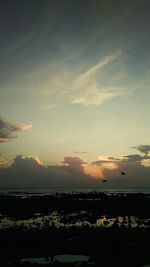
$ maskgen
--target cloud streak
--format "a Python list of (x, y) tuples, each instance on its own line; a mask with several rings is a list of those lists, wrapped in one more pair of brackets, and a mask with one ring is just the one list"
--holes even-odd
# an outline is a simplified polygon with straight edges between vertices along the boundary
[[(98, 106), (113, 98), (130, 96), (134, 89), (129, 86), (128, 88), (124, 86), (124, 80), (126, 77), (127, 73), (123, 59), (125, 52), (121, 50), (118, 50), (115, 52), (106, 53), (97, 63), (91, 63), (91, 59), (88, 59), (89, 68), (83, 64), (84, 65), (84, 69), (79, 66), (75, 64), (70, 66), (68, 63), (69, 59), (64, 59), (58, 63), (53, 61), (53, 64), (47, 64), (43, 65), (40, 69), (30, 76), (30, 80), (31, 84), (27, 84), (26, 87), (30, 88), (29, 93), (34, 97), (36, 96), (36, 102), (33, 111), (45, 111), (53, 109), (65, 104), (78, 105), (85, 106), (85, 107), (93, 105), (94, 106)], [(33, 80), (36, 81), (36, 89), (35, 91), (31, 85)], [(36, 108), (37, 102), (41, 103), (41, 107)], [(72, 61), (76, 60), (72, 55), (71, 60)], [(35, 83), (34, 86), (35, 89)]]
[[(121, 50), (116, 51), (118, 52), (113, 53), (102, 58), (98, 63), (93, 65), (89, 69), (82, 73), (75, 79), (72, 92), (71, 100), (72, 104), (80, 104), (86, 106), (93, 105), (97, 105), (97, 106), (102, 104), (106, 101), (115, 97), (127, 95), (129, 94), (128, 89), (127, 91), (123, 90), (123, 88), (116, 86), (115, 87), (111, 85), (102, 85), (100, 81), (99, 82), (99, 78), (101, 75), (101, 71), (111, 64), (113, 61), (117, 61), (118, 60), (122, 57), (123, 53)], [(114, 78), (113, 76), (113, 80), (115, 80)]]
[(138, 145), (140, 146), (132, 147), (133, 148), (145, 154), (145, 155), (149, 155), (148, 154), (150, 151), (150, 145)]
[(0, 143), (5, 143), (9, 142), (13, 139), (17, 137), (16, 133), (18, 132), (27, 130), (31, 128), (32, 126), (31, 124), (25, 125), (27, 124), (21, 125), (20, 125), (12, 123), (5, 121), (1, 118), (0, 119)]
[(80, 75), (79, 76), (76, 80), (75, 83), (75, 87), (79, 87), (82, 86), (84, 87), (88, 85), (92, 78), (94, 78), (98, 71), (100, 70), (111, 63), (112, 61), (117, 60), (120, 56), (121, 58), (122, 52), (121, 50), (113, 54), (106, 56), (98, 63), (94, 65), (85, 72)]
[(75, 154), (88, 154), (90, 152), (86, 151), (76, 151), (76, 150), (72, 152)]
[[(54, 61), (53, 66), (47, 64), (40, 69), (40, 72), (36, 73), (34, 80), (38, 81), (36, 91), (40, 100), (42, 99), (44, 107), (40, 110), (47, 110), (58, 107), (63, 104), (63, 105), (67, 104), (87, 106), (93, 105), (94, 106), (98, 106), (102, 104), (107, 101), (117, 97), (122, 97), (127, 96), (131, 94), (131, 89), (123, 87), (123, 80), (126, 76), (127, 73), (122, 61), (124, 55), (124, 51), (118, 50), (116, 52), (107, 54), (103, 57), (102, 57), (98, 63), (94, 63), (92, 64), (90, 59), (88, 65), (91, 66), (87, 69), (84, 65), (84, 71), (79, 65), (78, 68), (74, 67), (74, 71), (72, 71), (72, 67), (68, 63), (67, 59), (58, 63)], [(29, 92), (35, 94), (34, 89)], [(75, 59), (71, 57), (72, 61)], [(110, 72), (109, 68), (111, 69), (111, 74)], [(31, 86), (29, 84), (28, 88)], [(41, 92), (41, 87), (43, 88)]]

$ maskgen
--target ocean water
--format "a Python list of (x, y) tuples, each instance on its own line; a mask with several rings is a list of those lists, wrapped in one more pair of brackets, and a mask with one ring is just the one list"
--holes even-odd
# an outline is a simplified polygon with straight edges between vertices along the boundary
[(64, 193), (92, 193), (103, 193), (110, 194), (129, 193), (139, 193), (150, 194), (150, 188), (115, 188), (95, 187), (43, 187), (36, 187), (32, 188), (0, 188), (0, 195), (19, 196), (26, 197), (24, 196), (33, 195), (40, 195), (38, 196), (47, 195), (53, 195), (57, 193), (59, 194)]

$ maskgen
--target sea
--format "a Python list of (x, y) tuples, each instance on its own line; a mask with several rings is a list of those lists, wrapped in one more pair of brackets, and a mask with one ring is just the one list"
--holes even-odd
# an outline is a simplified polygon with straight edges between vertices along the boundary
[(104, 193), (109, 195), (110, 194), (126, 194), (130, 193), (135, 194), (137, 193), (150, 194), (150, 187), (144, 188), (121, 188), (115, 187), (115, 188), (95, 187), (39, 187), (27, 188), (23, 187), (25, 188), (0, 188), (0, 196), (16, 196), (21, 197), (34, 196), (44, 196), (60, 194), (67, 193), (71, 194), (86, 193)]

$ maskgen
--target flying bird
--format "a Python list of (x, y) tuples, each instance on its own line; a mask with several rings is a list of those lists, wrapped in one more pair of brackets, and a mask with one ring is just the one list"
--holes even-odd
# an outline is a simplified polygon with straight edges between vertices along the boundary
[(101, 181), (104, 182), (104, 183), (108, 181), (105, 179)]
[(127, 174), (125, 172), (121, 171), (121, 174), (123, 175)]

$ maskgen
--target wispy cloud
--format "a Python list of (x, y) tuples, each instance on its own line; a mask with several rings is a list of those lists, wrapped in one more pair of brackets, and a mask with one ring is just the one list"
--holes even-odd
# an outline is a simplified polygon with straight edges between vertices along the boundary
[(33, 126), (30, 124), (26, 124), (20, 125), (12, 123), (5, 121), (4, 120), (0, 118), (0, 143), (6, 143), (17, 137), (16, 134), (18, 132), (27, 130), (31, 128)]
[(86, 151), (76, 151), (76, 150), (72, 152), (75, 154), (86, 154), (90, 152)]
[[(116, 52), (106, 56), (102, 59), (96, 64), (92, 65), (89, 69), (82, 73), (78, 75), (74, 82), (73, 87), (71, 98), (72, 105), (73, 104), (81, 104), (85, 106), (94, 105), (100, 105), (106, 101), (115, 97), (126, 95), (130, 92), (123, 90), (123, 88), (115, 86), (102, 85), (98, 80), (102, 70), (108, 66), (114, 61), (118, 60), (123, 54), (124, 53), (120, 50)], [(116, 74), (118, 78), (118, 73), (116, 73)]]
[[(82, 66), (74, 66), (74, 71), (72, 66), (69, 65), (67, 59), (58, 63), (54, 61), (53, 66), (48, 64), (47, 64), (37, 72), (34, 77), (34, 80), (38, 81), (36, 85), (36, 91), (32, 89), (29, 93), (30, 93), (32, 97), (36, 95), (36, 104), (41, 102), (41, 107), (35, 108), (35, 111), (38, 110), (44, 111), (53, 109), (58, 107), (58, 106), (67, 104), (89, 106), (91, 105), (98, 106), (109, 100), (113, 98), (127, 96), (131, 94), (133, 90), (129, 86), (126, 88), (123, 81), (126, 77), (127, 73), (123, 60), (124, 53), (122, 50), (118, 50), (113, 53), (107, 54), (99, 60), (99, 62), (92, 64), (90, 59), (88, 62), (89, 68), (83, 71), (84, 62)], [(31, 85), (33, 78), (33, 74), (30, 78)], [(30, 85), (27, 87), (31, 89)]]
[(106, 56), (99, 62), (91, 67), (85, 72), (78, 76), (78, 77), (75, 82), (75, 87), (78, 87), (82, 86), (84, 87), (88, 85), (92, 78), (94, 78), (98, 71), (100, 70), (109, 64), (113, 61), (118, 59), (122, 54), (122, 51), (121, 50), (113, 54)]
[[(80, 92), (79, 93), (76, 97), (73, 97), (72, 104), (80, 104), (86, 106), (93, 105), (97, 106), (102, 104), (106, 101), (115, 97), (119, 96), (123, 96), (125, 94), (122, 91), (114, 92), (113, 91), (114, 88), (101, 88), (101, 91), (100, 88), (98, 86), (93, 84), (94, 85), (86, 89), (86, 93)], [(109, 91), (110, 89), (110, 93)]]

